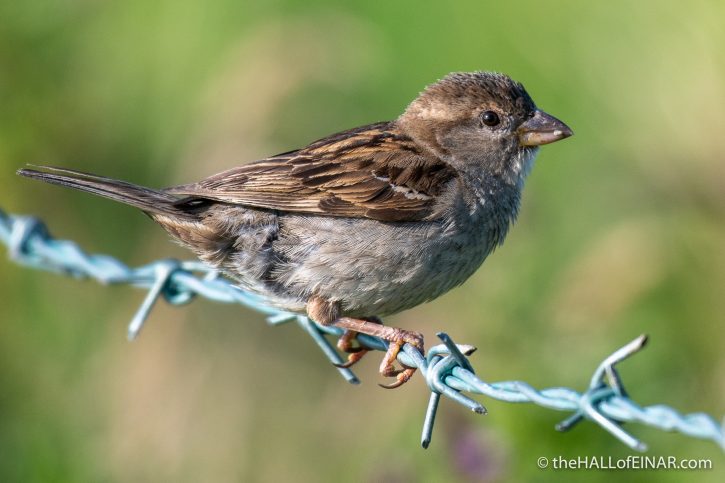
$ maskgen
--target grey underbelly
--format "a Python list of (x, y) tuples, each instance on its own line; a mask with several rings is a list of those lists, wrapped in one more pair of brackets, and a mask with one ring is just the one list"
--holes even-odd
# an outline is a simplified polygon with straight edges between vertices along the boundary
[(222, 268), (238, 282), (241, 287), (265, 297), (271, 305), (291, 311), (303, 311), (308, 297), (315, 295), (340, 304), (344, 315), (353, 316), (390, 315), (431, 300), (463, 282), (478, 268), (492, 248), (485, 226), (470, 226), (464, 229), (451, 223), (384, 223), (367, 219), (347, 219), (316, 216), (279, 215), (268, 213), (255, 224), (238, 228), (234, 248), (222, 263)]

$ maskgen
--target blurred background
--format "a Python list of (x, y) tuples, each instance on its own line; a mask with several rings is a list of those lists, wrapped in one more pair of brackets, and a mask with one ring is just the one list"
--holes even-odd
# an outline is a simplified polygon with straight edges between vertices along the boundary
[[(522, 81), (539, 106), (570, 124), (577, 136), (543, 149), (527, 185), (520, 219), (507, 241), (466, 284), (434, 302), (388, 319), (390, 324), (423, 331), (431, 345), (438, 329), (480, 349), (471, 359), (480, 377), (490, 381), (520, 379), (540, 388), (560, 385), (583, 389), (601, 358), (643, 332), (652, 336), (648, 349), (620, 367), (631, 396), (641, 404), (665, 403), (685, 412), (704, 411), (721, 419), (725, 405), (724, 315), (725, 311), (725, 120), (725, 3), (713, 1), (509, 2), (335, 2), (291, 0), (245, 3), (230, 0), (94, 1), (0, 1), (0, 205), (6, 212), (40, 215), (56, 237), (77, 240), (87, 251), (110, 254), (131, 265), (189, 254), (169, 242), (163, 231), (133, 209), (87, 195), (17, 178), (13, 172), (26, 163), (61, 165), (157, 187), (192, 181), (232, 166), (297, 147), (337, 130), (396, 117), (424, 86), (452, 71), (498, 70)], [(423, 451), (418, 442), (428, 392), (420, 377), (397, 391), (377, 388), (380, 353), (359, 364), (360, 387), (345, 384), (303, 331), (292, 325), (270, 328), (258, 313), (201, 300), (180, 308), (158, 304), (139, 340), (128, 344), (124, 330), (145, 294), (131, 287), (110, 287), (21, 268), (3, 258), (0, 273), (0, 481), (313, 481), (605, 481), (610, 471), (546, 472), (536, 467), (536, 457), (627, 456), (630, 450), (590, 422), (562, 435), (552, 428), (565, 415), (534, 407), (483, 400), (490, 414), (482, 418), (444, 400), (431, 449)], [(649, 454), (712, 459), (715, 470), (687, 473), (700, 481), (723, 481), (725, 460), (715, 444), (638, 426), (627, 427), (651, 446)], [(681, 481), (681, 471), (618, 471), (620, 481)]]

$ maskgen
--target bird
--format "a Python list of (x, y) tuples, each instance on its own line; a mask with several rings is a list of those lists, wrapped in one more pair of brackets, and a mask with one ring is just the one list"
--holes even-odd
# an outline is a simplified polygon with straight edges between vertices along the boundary
[(344, 367), (357, 363), (368, 350), (355, 339), (361, 333), (385, 339), (388, 347), (380, 365), (380, 375), (395, 379), (385, 388), (397, 388), (409, 380), (416, 369), (395, 362), (398, 354), (406, 342), (422, 352), (425, 344), (420, 332), (384, 325), (381, 319), (432, 300), (466, 281), (504, 240), (518, 213), (524, 184), (540, 146), (569, 137), (574, 133), (566, 124), (538, 108), (522, 84), (499, 72), (454, 72), (427, 86), (395, 120), (370, 124), (332, 134), (300, 148), (232, 168), (193, 183), (158, 190), (61, 167), (35, 166), (18, 170), (19, 175), (91, 193), (141, 209), (168, 232), (174, 240), (194, 252), (199, 259), (231, 278), (241, 288), (261, 296), (270, 306), (306, 315), (319, 324), (345, 329), (336, 345), (348, 355)]

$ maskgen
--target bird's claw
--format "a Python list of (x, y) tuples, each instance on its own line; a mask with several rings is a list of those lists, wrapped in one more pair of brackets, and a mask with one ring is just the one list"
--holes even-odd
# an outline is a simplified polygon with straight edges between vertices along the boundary
[(396, 377), (396, 381), (389, 384), (385, 384), (379, 383), (379, 386), (385, 389), (394, 389), (399, 387), (406, 383), (412, 376), (415, 372), (417, 368), (406, 367), (405, 369), (396, 371), (398, 373), (394, 376)]
[(357, 350), (349, 353), (348, 356), (347, 361), (343, 363), (333, 363), (333, 365), (339, 368), (348, 368), (360, 361), (369, 350), (368, 349), (356, 348)]

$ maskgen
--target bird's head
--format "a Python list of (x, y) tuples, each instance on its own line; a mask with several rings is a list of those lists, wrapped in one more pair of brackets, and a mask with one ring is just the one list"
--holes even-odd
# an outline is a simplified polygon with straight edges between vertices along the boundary
[(470, 174), (491, 175), (498, 176), (510, 183), (520, 184), (529, 170), (538, 147), (570, 136), (574, 133), (567, 125), (550, 115), (538, 109), (522, 85), (503, 74), (486, 72), (453, 73), (426, 88), (409, 106), (397, 121), (400, 128), (422, 146), (460, 170)]

